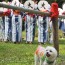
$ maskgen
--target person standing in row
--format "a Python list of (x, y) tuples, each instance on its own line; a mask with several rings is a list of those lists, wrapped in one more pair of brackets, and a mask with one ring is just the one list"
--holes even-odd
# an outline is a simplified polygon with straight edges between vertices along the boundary
[[(39, 15), (38, 18), (38, 41), (40, 45), (42, 43), (43, 44), (47, 42), (48, 36), (48, 28), (49, 18), (45, 15)], [(49, 12), (50, 10), (50, 6), (48, 2), (44, 0), (40, 0), (42, 1), (39, 1), (38, 6), (39, 11), (44, 12)]]
[[(2, 17), (3, 11), (3, 7), (0, 7), (0, 41), (3, 41), (4, 37), (2, 36), (4, 36), (3, 31), (3, 22)], [(1, 0), (0, 3), (2, 2)]]
[[(26, 25), (26, 43), (32, 43), (34, 41), (35, 31), (35, 19), (34, 21), (35, 15), (34, 14), (26, 12), (26, 23), (25, 21)], [(25, 2), (24, 5), (25, 8), (28, 9), (34, 10), (34, 4), (35, 6), (34, 2), (35, 1), (29, 0)]]
[[(11, 10), (7, 8), (3, 8), (3, 14), (2, 18), (3, 22), (2, 25), (3, 23), (3, 34), (4, 38), (3, 38), (6, 43), (8, 40), (8, 30), (9, 24), (8, 26), (9, 23), (8, 18), (9, 14), (10, 16)], [(3, 4), (7, 4), (5, 1), (5, 0), (2, 1)]]
[[(10, 15), (8, 17), (8, 41), (12, 41), (12, 15), (13, 15), (12, 11), (13, 13), (12, 9), (8, 9), (10, 10)], [(12, 0), (8, 0), (7, 4), (10, 5), (12, 5)]]
[[(22, 32), (21, 34), (22, 30), (22, 22), (20, 12), (19, 10), (13, 10), (12, 23), (12, 41), (15, 43), (23, 41), (22, 40)], [(17, 0), (13, 0), (12, 3), (13, 6), (17, 6), (20, 7), (20, 2)]]

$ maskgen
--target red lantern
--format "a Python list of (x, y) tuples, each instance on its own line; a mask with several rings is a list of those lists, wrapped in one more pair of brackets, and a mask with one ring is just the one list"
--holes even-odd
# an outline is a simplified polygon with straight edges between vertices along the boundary
[(58, 10), (58, 4), (55, 2), (51, 4), (51, 19), (56, 18), (58, 18), (59, 13)]

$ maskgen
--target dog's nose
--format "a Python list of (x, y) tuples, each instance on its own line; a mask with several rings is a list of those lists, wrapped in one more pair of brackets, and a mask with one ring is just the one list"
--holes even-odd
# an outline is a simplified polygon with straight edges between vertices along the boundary
[(48, 51), (47, 54), (49, 54)]
[(48, 51), (46, 54), (47, 57), (50, 57), (50, 55)]

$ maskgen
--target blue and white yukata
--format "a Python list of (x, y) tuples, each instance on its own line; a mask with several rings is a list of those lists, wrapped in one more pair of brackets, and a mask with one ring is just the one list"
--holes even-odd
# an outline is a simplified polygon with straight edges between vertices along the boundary
[[(41, 43), (46, 43), (48, 40), (48, 29), (49, 21), (49, 17), (48, 17), (45, 15), (41, 16), (43, 15), (39, 15), (38, 18), (38, 42)], [(38, 5), (38, 7), (40, 11), (43, 10), (47, 10), (48, 13), (50, 10), (50, 5), (47, 3), (46, 5), (45, 1), (40, 1)], [(42, 4), (42, 2), (43, 2), (43, 3)], [(47, 6), (47, 4), (48, 4), (48, 5)], [(40, 5), (41, 5), (41, 6), (40, 7)]]
[(8, 16), (8, 20), (9, 22), (8, 27), (9, 25), (8, 30), (8, 40), (11, 41), (12, 41), (12, 16)]
[(49, 36), (49, 41), (52, 45), (53, 41), (53, 30), (52, 21), (50, 21), (49, 24), (49, 31), (50, 29)]
[[(13, 13), (12, 9), (10, 9), (11, 13), (10, 11), (10, 15), (8, 15), (8, 41), (12, 41), (12, 17)], [(9, 2), (6, 4), (11, 5), (12, 5), (12, 2)]]
[[(65, 37), (65, 19), (63, 19), (63, 24), (64, 22), (63, 26), (64, 28), (63, 29), (63, 33)], [(62, 15), (65, 15), (65, 3), (64, 1), (62, 8), (64, 14)]]
[(40, 16), (38, 18), (38, 42), (41, 43), (45, 43), (47, 40), (48, 26), (48, 17), (44, 17)]
[[(3, 22), (2, 21), (3, 28), (2, 32), (3, 31), (4, 42), (5, 41), (7, 41), (8, 37), (8, 16), (4, 15), (2, 18)], [(7, 11), (7, 8), (3, 8), (3, 12)], [(4, 1), (2, 1), (3, 4), (8, 4)]]
[(35, 22), (34, 17), (29, 16), (31, 15), (26, 15), (26, 41), (29, 42), (33, 42), (35, 34)]
[[(5, 27), (4, 26), (5, 30), (4, 34), (5, 32), (4, 41), (11, 41), (12, 35), (12, 27), (11, 16), (9, 15), (10, 16), (6, 16), (5, 15), (3, 23), (5, 24)], [(5, 23), (4, 22), (5, 21)]]
[(5, 32), (4, 27), (5, 27), (4, 24), (4, 17), (2, 16), (3, 12), (3, 9), (4, 8), (0, 7), (0, 15), (1, 13), (0, 17), (1, 15), (0, 20), (0, 41), (3, 41), (4, 39), (4, 30)]
[(0, 17), (0, 18), (0, 41), (3, 41), (3, 25), (2, 22), (3, 24), (2, 17)]
[[(26, 16), (26, 42), (32, 43), (34, 41), (35, 33), (35, 25), (36, 19), (34, 14), (27, 13)], [(34, 7), (34, 1), (30, 0), (32, 1), (26, 1), (24, 4), (25, 8), (28, 9), (32, 9), (33, 11)], [(26, 5), (27, 5), (27, 6), (26, 7)]]
[(14, 14), (12, 17), (12, 41), (15, 42), (21, 42), (22, 38), (21, 37), (22, 32), (21, 34), (22, 30), (22, 26), (21, 15), (15, 16)]
[(7, 41), (8, 39), (8, 27), (9, 27), (8, 23), (9, 25), (8, 16), (5, 16), (4, 21), (5, 19), (5, 34), (4, 41)]
[(4, 21), (5, 17), (3, 15), (2, 20), (2, 28), (3, 40), (4, 42), (5, 34), (5, 19)]
[[(22, 19), (20, 13), (17, 15), (16, 14), (18, 13), (14, 14), (13, 12), (12, 21), (12, 41), (15, 42), (21, 42), (22, 40)], [(20, 3), (18, 6), (20, 7)], [(17, 2), (17, 4), (18, 4), (18, 3)]]

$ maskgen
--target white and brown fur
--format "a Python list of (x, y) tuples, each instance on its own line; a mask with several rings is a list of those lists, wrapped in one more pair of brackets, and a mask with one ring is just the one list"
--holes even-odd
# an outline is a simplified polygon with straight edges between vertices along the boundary
[[(38, 46), (37, 50), (35, 52), (35, 57), (34, 55), (35, 59), (35, 65), (56, 65), (57, 52), (55, 48), (50, 46), (49, 46), (45, 48), (41, 46)], [(43, 61), (42, 59), (43, 55), (44, 56), (45, 56)], [(50, 63), (47, 62), (46, 58), (47, 58)], [(43, 50), (38, 50), (41, 48)], [(41, 53), (44, 53), (42, 56)]]

